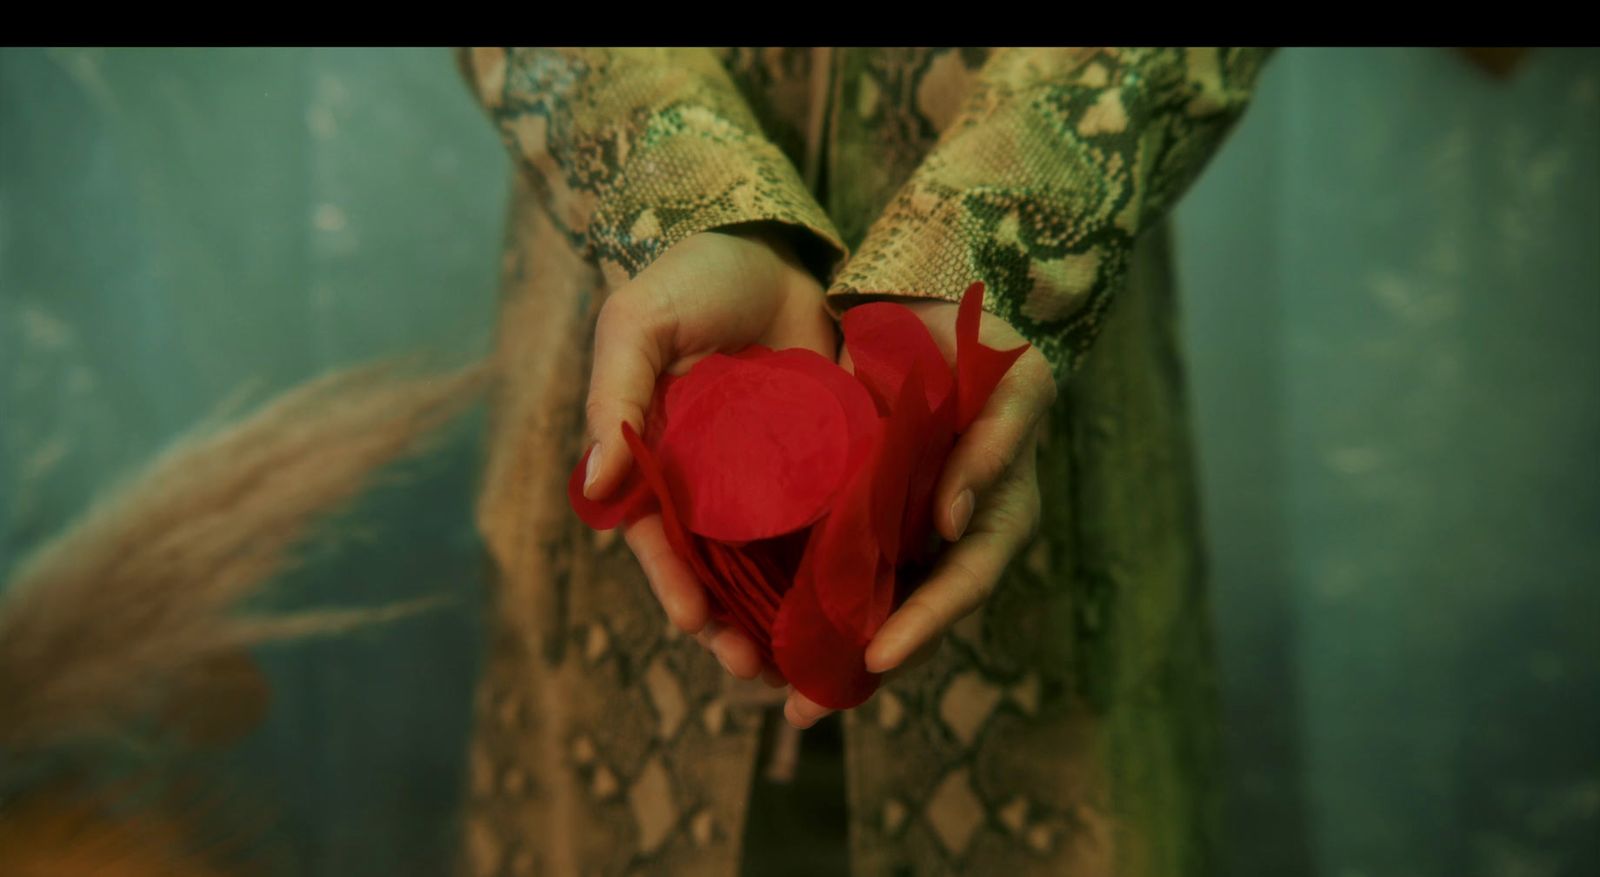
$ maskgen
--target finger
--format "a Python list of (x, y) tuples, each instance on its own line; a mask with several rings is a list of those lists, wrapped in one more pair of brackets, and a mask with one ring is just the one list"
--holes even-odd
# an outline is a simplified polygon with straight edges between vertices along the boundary
[(1021, 540), (1008, 532), (974, 531), (948, 549), (933, 573), (881, 627), (866, 651), (865, 661), (868, 671), (884, 674), (902, 665), (916, 652), (934, 642), (949, 628), (979, 606), (990, 595)]
[[(818, 721), (835, 710), (817, 704), (799, 691), (795, 690), (790, 693), (785, 705), (785, 717), (796, 727), (804, 729), (813, 725)], [(886, 675), (885, 679), (893, 679), (927, 662), (936, 654), (942, 642), (943, 637), (936, 637), (918, 649), (912, 656)]]
[(785, 705), (785, 717), (794, 727), (802, 729), (809, 728), (822, 718), (835, 711), (816, 703), (797, 691), (791, 691)]
[(644, 517), (625, 529), (625, 539), (641, 566), (653, 592), (673, 624), (685, 633), (696, 633), (706, 626), (710, 614), (703, 587), (686, 564), (672, 549), (666, 537), (659, 513)]
[(997, 387), (980, 414), (960, 437), (948, 458), (935, 493), (933, 514), (940, 533), (949, 541), (959, 540), (970, 524), (980, 499), (1017, 461), (1024, 452), (1031, 452), (1039, 423), (1053, 402), (1055, 394), (1053, 377), (1045, 360), (1036, 350), (1029, 350), (1014, 366)]
[(889, 671), (883, 674), (886, 681), (895, 679), (922, 666), (932, 659), (938, 652), (944, 641), (943, 634), (936, 636), (916, 649), (913, 653)]
[(624, 421), (642, 433), (644, 419), (667, 354), (663, 340), (671, 333), (654, 307), (639, 303), (643, 297), (629, 286), (617, 290), (602, 308), (597, 322), (586, 411), (589, 436), (594, 445), (585, 479), (584, 495), (594, 501), (605, 497), (619, 485), (633, 461), (619, 430)]
[(729, 673), (741, 679), (752, 679), (761, 673), (763, 666), (759, 653), (749, 638), (739, 631), (713, 620), (709, 622), (694, 637), (712, 653)]

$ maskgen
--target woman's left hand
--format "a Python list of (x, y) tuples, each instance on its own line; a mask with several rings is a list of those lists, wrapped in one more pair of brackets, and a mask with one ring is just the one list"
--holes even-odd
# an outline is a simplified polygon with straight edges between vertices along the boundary
[[(1041, 499), (1037, 481), (1036, 456), (1038, 426), (1056, 397), (1053, 373), (1039, 350), (1031, 347), (1010, 369), (970, 428), (957, 439), (934, 495), (934, 522), (941, 535), (950, 543), (931, 574), (884, 623), (866, 651), (866, 669), (876, 673), (899, 673), (931, 658), (946, 632), (957, 622), (981, 606), (997, 586), (1007, 565), (1031, 541), (1039, 524)], [(954, 362), (957, 304), (919, 301), (906, 303), (924, 322), (949, 362)], [(832, 711), (791, 690), (784, 710), (787, 720), (805, 729)], [(985, 313), (979, 337), (988, 346), (1007, 350), (1026, 341), (1000, 318)], [(850, 368), (848, 349), (841, 352), (841, 365)]]

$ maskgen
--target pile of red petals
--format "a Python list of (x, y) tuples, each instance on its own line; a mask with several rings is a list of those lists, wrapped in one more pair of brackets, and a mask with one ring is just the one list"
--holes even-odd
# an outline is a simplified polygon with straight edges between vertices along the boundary
[(581, 493), (588, 455), (572, 472), (568, 495), (577, 514), (594, 529), (608, 529), (659, 511), (669, 544), (706, 587), (714, 619), (742, 630), (798, 691), (822, 706), (841, 710), (863, 703), (876, 689), (879, 678), (864, 667), (865, 649), (892, 610), (922, 578), (938, 551), (931, 506), (935, 487), (956, 438), (972, 422), (1009, 367), (1027, 348), (999, 351), (978, 342), (984, 286), (979, 282), (966, 290), (957, 315), (957, 365), (952, 371), (922, 321), (908, 308), (889, 302), (864, 304), (846, 312), (841, 327), (856, 370), (853, 375), (813, 351), (752, 346), (732, 355), (708, 355), (683, 376), (660, 379), (642, 436), (625, 423), (622, 430), (635, 460), (626, 482), (604, 501), (589, 501)]

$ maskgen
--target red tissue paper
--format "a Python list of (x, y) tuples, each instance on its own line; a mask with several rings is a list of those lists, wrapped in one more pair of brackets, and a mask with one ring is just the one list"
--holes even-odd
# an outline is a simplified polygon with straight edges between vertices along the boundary
[(926, 574), (939, 548), (932, 521), (932, 495), (957, 436), (970, 425), (1010, 366), (1028, 347), (999, 351), (978, 342), (984, 284), (975, 282), (964, 294), (958, 313), (956, 366), (952, 371), (922, 321), (908, 307), (886, 302), (864, 304), (846, 312), (841, 327), (855, 367), (854, 375), (813, 351), (752, 346), (733, 354), (708, 355), (683, 376), (661, 378), (641, 435), (624, 422), (622, 429), (635, 462), (625, 483), (604, 500), (591, 502), (581, 492), (589, 455), (579, 461), (569, 481), (569, 498), (577, 514), (594, 529), (609, 529), (659, 511), (669, 544), (706, 588), (714, 619), (742, 630), (798, 691), (825, 708), (844, 709), (861, 704), (876, 690), (880, 678), (865, 669), (864, 652), (881, 625)]

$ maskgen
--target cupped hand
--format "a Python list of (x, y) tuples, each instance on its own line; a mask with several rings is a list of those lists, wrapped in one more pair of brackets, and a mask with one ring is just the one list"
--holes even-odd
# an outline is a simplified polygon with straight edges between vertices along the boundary
[[(598, 317), (586, 413), (589, 438), (594, 444), (584, 482), (584, 496), (598, 501), (620, 486), (633, 462), (619, 427), (625, 421), (640, 433), (659, 377), (664, 373), (683, 374), (701, 357), (758, 343), (775, 349), (802, 347), (833, 359), (836, 346), (835, 325), (826, 310), (821, 283), (797, 261), (778, 225), (757, 224), (692, 235), (671, 247), (640, 274), (611, 292)], [(754, 644), (742, 632), (713, 622), (703, 586), (668, 544), (659, 513), (626, 526), (625, 537), (671, 622), (710, 650), (730, 673), (745, 679), (765, 674), (769, 682), (779, 682), (772, 669), (764, 667)]]
[[(1036, 471), (1037, 429), (1054, 401), (1057, 389), (1047, 361), (1032, 347), (1011, 367), (971, 426), (959, 438), (948, 459), (934, 495), (933, 519), (940, 535), (950, 543), (930, 575), (884, 623), (867, 649), (865, 660), (869, 671), (894, 675), (931, 658), (947, 630), (979, 607), (993, 592), (1008, 564), (1032, 539), (1039, 524), (1041, 500)], [(949, 362), (954, 364), (957, 305), (949, 302), (903, 302), (923, 320)], [(979, 337), (989, 348), (1012, 349), (1026, 341), (1000, 318), (984, 313)], [(797, 727), (808, 727), (832, 711), (791, 690), (785, 709), (786, 718)], [(841, 365), (850, 368), (848, 348), (841, 353)]]

